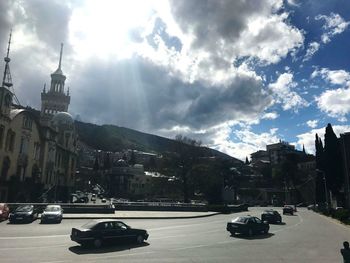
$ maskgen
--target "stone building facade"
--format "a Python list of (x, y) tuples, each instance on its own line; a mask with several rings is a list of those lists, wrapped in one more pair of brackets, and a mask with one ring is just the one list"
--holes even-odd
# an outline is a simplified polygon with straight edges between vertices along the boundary
[(48, 92), (44, 90), (41, 96), (42, 107), (40, 112), (31, 108), (13, 104), (14, 95), (12, 89), (12, 81), (9, 69), (9, 47), (5, 61), (5, 67), (3, 80), (0, 90), (0, 202), (11, 202), (64, 201), (69, 200), (69, 194), (73, 187), (77, 156), (77, 137), (72, 116), (67, 112), (70, 100), (69, 92), (64, 93), (64, 86), (66, 78), (63, 74), (61, 69), (62, 51), (62, 45), (61, 50), (58, 69), (51, 76), (51, 86)]

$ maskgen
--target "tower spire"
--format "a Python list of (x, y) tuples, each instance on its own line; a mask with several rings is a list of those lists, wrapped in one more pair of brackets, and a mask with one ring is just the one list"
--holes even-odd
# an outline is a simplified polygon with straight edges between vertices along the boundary
[(62, 54), (63, 50), (63, 43), (61, 43), (61, 46), (60, 55), (58, 68), (61, 69)]
[(5, 87), (9, 88), (12, 87), (12, 79), (10, 71), (9, 62), (11, 61), (9, 57), (10, 46), (11, 42), (12, 33), (12, 29), (11, 29), (9, 37), (7, 52), (7, 54), (5, 58), (4, 57), (5, 65), (4, 73), (3, 75), (2, 86)]

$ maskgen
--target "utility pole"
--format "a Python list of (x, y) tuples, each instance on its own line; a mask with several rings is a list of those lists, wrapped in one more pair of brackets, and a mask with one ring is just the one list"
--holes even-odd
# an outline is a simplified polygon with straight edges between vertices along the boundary
[(325, 194), (326, 202), (326, 207), (327, 211), (328, 211), (330, 207), (329, 203), (328, 192), (327, 184), (326, 180), (325, 173), (323, 170), (317, 169), (316, 168), (316, 172), (318, 172), (322, 173), (323, 177), (324, 185)]

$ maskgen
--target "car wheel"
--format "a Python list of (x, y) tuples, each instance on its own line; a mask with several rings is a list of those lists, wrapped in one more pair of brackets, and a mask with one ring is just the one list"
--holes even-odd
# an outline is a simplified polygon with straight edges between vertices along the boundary
[(94, 247), (96, 248), (100, 248), (102, 245), (102, 240), (98, 238), (99, 239), (95, 239), (93, 242)]
[(248, 236), (252, 236), (253, 235), (253, 231), (254, 230), (250, 229), (248, 231)]
[(142, 235), (138, 235), (136, 238), (137, 245), (138, 244), (142, 244), (144, 241), (144, 237)]
[(268, 229), (266, 229), (262, 231), (264, 232), (262, 233), (267, 234), (268, 233)]
[(235, 232), (234, 231), (230, 231), (231, 235), (234, 236), (235, 234)]

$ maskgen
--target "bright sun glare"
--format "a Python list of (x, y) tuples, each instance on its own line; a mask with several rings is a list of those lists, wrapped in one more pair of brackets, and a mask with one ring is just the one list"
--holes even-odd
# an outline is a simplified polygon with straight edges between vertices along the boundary
[(151, 19), (154, 8), (154, 2), (150, 1), (124, 0), (112, 0), (98, 1), (90, 0), (85, 2), (84, 6), (79, 9), (74, 11), (70, 23), (70, 40), (76, 53), (80, 57), (88, 57), (94, 55), (102, 58), (106, 58), (111, 55), (123, 58), (131, 56), (133, 52), (133, 44), (129, 37), (132, 30), (144, 30), (152, 23)]

